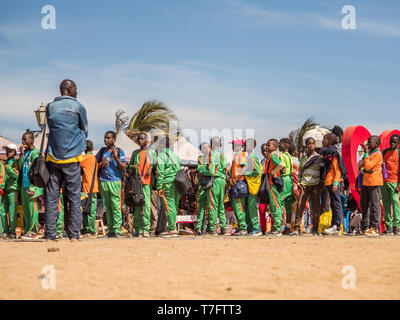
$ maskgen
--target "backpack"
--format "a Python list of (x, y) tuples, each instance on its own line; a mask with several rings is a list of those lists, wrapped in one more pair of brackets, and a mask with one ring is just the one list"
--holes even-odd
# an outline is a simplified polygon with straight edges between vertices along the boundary
[(261, 178), (263, 170), (263, 168), (260, 162), (259, 161), (260, 169), (260, 170), (257, 176), (253, 177), (249, 177), (247, 176), (245, 177), (248, 185), (249, 193), (252, 195), (257, 195), (259, 191), (261, 184)]
[(188, 171), (185, 169), (181, 169), (177, 174), (174, 181), (175, 183), (175, 185), (178, 191), (181, 195), (186, 194), (187, 194), (192, 187), (192, 185), (189, 179), (188, 175)]
[(146, 165), (147, 159), (147, 151), (146, 154), (145, 159), (142, 171), (142, 175), (134, 173), (131, 174), (128, 178), (126, 182), (125, 189), (125, 200), (126, 204), (130, 207), (135, 207), (143, 205), (145, 202), (145, 198), (143, 190), (143, 185), (142, 178), (144, 174), (144, 169)]
[(43, 129), (42, 132), (42, 138), (39, 157), (34, 160), (32, 164), (28, 174), (30, 182), (37, 187), (41, 188), (45, 188), (49, 180), (50, 175), (48, 170), (46, 166), (46, 162), (45, 159), (42, 154), (43, 152), (44, 141), (45, 135), (45, 129)]
[(268, 206), (270, 199), (270, 186), (268, 176), (267, 174), (263, 174), (261, 178), (261, 185), (259, 191), (259, 202), (263, 204), (267, 204)]

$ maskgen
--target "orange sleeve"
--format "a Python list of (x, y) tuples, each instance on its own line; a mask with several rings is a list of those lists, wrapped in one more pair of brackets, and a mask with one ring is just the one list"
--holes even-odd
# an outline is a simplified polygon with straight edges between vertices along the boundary
[(335, 156), (332, 161), (332, 164), (334, 172), (334, 177), (333, 182), (340, 182), (341, 176), (341, 172), (339, 167), (338, 160)]
[(381, 161), (381, 156), (380, 158), (379, 153), (376, 153), (376, 155), (369, 156), (364, 159), (364, 166), (366, 171), (368, 171), (372, 170), (379, 165)]

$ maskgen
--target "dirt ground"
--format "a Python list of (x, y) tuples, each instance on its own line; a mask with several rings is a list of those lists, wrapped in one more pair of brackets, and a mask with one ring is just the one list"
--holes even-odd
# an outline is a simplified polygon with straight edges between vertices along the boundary
[[(271, 238), (263, 236), (258, 238), (206, 237), (183, 236), (173, 239), (108, 239), (86, 240), (74, 243), (64, 240), (57, 243), (8, 242), (0, 241), (1, 286), (0, 299), (280, 299), (400, 299), (400, 237), (382, 237), (374, 239), (359, 237), (314, 237), (310, 236)], [(342, 270), (348, 264), (355, 268), (355, 289), (345, 290), (342, 285), (343, 274)], [(42, 275), (42, 268), (46, 265), (54, 265), (56, 290), (45, 290), (41, 284), (50, 282)], [(49, 252), (48, 248), (59, 248), (54, 252)]]

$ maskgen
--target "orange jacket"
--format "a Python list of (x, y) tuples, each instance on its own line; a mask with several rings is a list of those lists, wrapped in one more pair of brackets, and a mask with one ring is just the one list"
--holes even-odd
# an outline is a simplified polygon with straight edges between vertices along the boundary
[(363, 164), (360, 170), (363, 175), (363, 186), (382, 186), (383, 184), (382, 166), (383, 160), (382, 153), (378, 151), (371, 154), (366, 154), (364, 159)]
[(341, 172), (339, 166), (338, 159), (335, 157), (334, 157), (331, 163), (328, 173), (326, 174), (325, 181), (325, 186), (329, 186), (334, 184), (337, 185), (338, 185), (339, 182), (342, 181)]

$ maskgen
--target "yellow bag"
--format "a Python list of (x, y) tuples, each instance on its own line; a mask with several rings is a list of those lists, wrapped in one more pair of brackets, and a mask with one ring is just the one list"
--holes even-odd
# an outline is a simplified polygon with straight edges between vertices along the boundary
[[(321, 214), (319, 223), (319, 227), (318, 231), (320, 235), (321, 234), (323, 230), (328, 228), (331, 226), (332, 216), (332, 211), (328, 211), (330, 212), (325, 212)], [(342, 223), (341, 226), (341, 234), (344, 234), (343, 225)]]
[(253, 195), (257, 195), (259, 191), (261, 184), (261, 177), (263, 170), (263, 168), (260, 162), (259, 161), (260, 169), (259, 174), (255, 177), (249, 177), (247, 176), (245, 177), (248, 185), (248, 189), (250, 194)]

